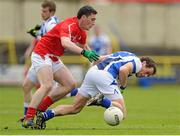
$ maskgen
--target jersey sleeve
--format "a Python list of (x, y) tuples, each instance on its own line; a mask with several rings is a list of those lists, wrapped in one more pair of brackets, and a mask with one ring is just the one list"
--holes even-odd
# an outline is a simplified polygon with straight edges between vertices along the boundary
[(141, 70), (142, 66), (142, 64), (139, 58), (135, 58), (134, 61), (135, 62), (134, 65), (134, 72), (137, 73)]

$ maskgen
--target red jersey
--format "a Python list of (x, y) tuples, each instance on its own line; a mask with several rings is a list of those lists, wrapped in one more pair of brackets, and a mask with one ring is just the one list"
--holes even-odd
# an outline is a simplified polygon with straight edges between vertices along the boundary
[(42, 56), (46, 55), (47, 54), (51, 54), (55, 56), (62, 56), (64, 53), (64, 48), (61, 43), (61, 37), (68, 37), (70, 38), (72, 42), (77, 43), (84, 45), (86, 43), (86, 39), (87, 35), (85, 31), (80, 28), (79, 27), (78, 22), (78, 18), (76, 17), (71, 17), (73, 18), (69, 18), (63, 21), (58, 24), (43, 36), (39, 42), (37, 44), (34, 49), (34, 52)]

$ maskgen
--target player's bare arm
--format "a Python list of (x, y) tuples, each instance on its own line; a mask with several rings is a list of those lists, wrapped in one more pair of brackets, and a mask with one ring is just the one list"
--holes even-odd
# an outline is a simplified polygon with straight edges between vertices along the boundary
[(81, 53), (83, 49), (77, 46), (76, 45), (76, 44), (71, 41), (69, 37), (61, 37), (61, 43), (63, 47), (69, 51), (73, 52), (77, 54), (81, 54)]
[(125, 88), (127, 85), (128, 75), (132, 73), (133, 65), (130, 61), (129, 63), (125, 64), (124, 66), (120, 67), (119, 72), (119, 82), (122, 88), (123, 86)]
[(89, 59), (90, 62), (95, 61), (97, 61), (99, 59), (99, 55), (98, 55), (93, 51), (85, 50), (79, 47), (74, 43), (71, 41), (69, 37), (61, 37), (61, 43), (64, 48), (71, 52), (78, 54), (80, 54)]
[(82, 46), (83, 49), (87, 50), (91, 50), (91, 49), (87, 43), (86, 45)]

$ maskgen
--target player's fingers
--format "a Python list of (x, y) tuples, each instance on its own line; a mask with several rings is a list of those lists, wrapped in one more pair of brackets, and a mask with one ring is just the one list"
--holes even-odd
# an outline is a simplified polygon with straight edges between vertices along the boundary
[(95, 61), (96, 61), (100, 58), (96, 57), (91, 58)]

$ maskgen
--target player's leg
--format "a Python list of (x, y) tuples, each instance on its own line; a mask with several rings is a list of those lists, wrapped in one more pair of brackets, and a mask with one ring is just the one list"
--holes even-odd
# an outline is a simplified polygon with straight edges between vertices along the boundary
[(78, 93), (75, 97), (75, 101), (74, 104), (70, 105), (61, 105), (52, 110), (48, 110), (42, 114), (38, 115), (37, 118), (36, 123), (38, 126), (38, 128), (42, 129), (42, 124), (43, 126), (44, 121), (48, 120), (56, 116), (61, 116), (69, 114), (75, 114), (81, 111), (84, 106), (85, 106), (87, 101), (90, 97), (90, 95), (95, 95), (97, 92), (97, 88), (94, 88), (94, 85), (91, 84), (90, 77), (91, 79), (90, 74), (86, 74), (86, 76), (80, 88), (79, 89)]
[(27, 110), (29, 106), (30, 100), (31, 102), (32, 95), (32, 91), (31, 91), (34, 86), (34, 83), (32, 82), (27, 78), (26, 77), (23, 83), (23, 87), (24, 99), (24, 114), (23, 118), (22, 118), (18, 121), (22, 122), (23, 121), (25, 116), (27, 112)]
[(58, 87), (60, 87), (60, 91), (59, 89), (60, 93), (58, 94), (52, 93), (50, 94), (52, 97), (54, 102), (55, 101), (56, 101), (62, 98), (66, 95), (73, 89), (76, 87), (76, 83), (77, 84), (75, 79), (69, 69), (64, 65), (58, 70), (58, 71), (54, 73), (54, 78), (57, 82), (61, 84), (62, 85)]
[(46, 111), (37, 115), (37, 117), (36, 124), (38, 129), (45, 129), (45, 122), (48, 120), (53, 118), (57, 116), (61, 116), (73, 114), (76, 114), (80, 112), (86, 104), (86, 102), (87, 102), (89, 98), (85, 97), (79, 93), (75, 96), (75, 99), (74, 104), (70, 105), (60, 105), (56, 107), (53, 109), (46, 110)]
[(91, 73), (89, 71), (86, 75), (84, 80), (80, 88), (79, 87), (79, 91), (75, 97), (74, 104), (70, 105), (63, 105), (57, 106), (54, 110), (55, 116), (62, 116), (72, 114), (76, 114), (80, 112), (86, 104), (88, 100), (89, 100), (91, 95), (94, 96), (97, 92), (98, 91), (92, 83), (91, 77)]
[(79, 88), (75, 88), (73, 89), (72, 89), (70, 93), (65, 96), (67, 97), (71, 97), (76, 96), (79, 90)]
[(44, 97), (44, 96), (48, 94), (48, 93), (51, 89), (53, 86), (53, 74), (51, 66), (45, 65), (47, 66), (44, 66), (40, 69), (39, 70), (37, 73), (40, 84), (40, 88), (36, 91), (32, 98), (31, 102), (29, 106), (35, 108), (37, 108), (41, 101)]
[[(99, 93), (97, 94), (88, 101), (86, 105), (89, 106), (93, 106), (93, 105), (97, 106), (101, 106), (105, 108), (110, 108), (108, 107), (114, 106), (120, 108), (124, 115), (124, 119), (125, 118), (127, 114), (126, 109), (125, 103), (123, 97), (121, 97), (121, 93), (119, 96), (119, 94), (109, 95), (101, 93)], [(120, 98), (114, 98), (114, 95), (116, 95)]]
[(74, 88), (75, 88), (76, 83), (74, 78), (68, 68), (64, 65), (62, 65), (54, 74), (54, 79), (59, 82), (60, 85), (55, 85), (57, 86), (53, 87), (49, 94), (45, 98), (41, 103), (38, 108), (38, 110), (43, 111), (45, 111), (50, 105), (59, 100), (65, 96)]
[(31, 91), (35, 85), (33, 82), (26, 77), (24, 80), (23, 85), (24, 99), (24, 103), (27, 103), (29, 105), (30, 102), (32, 97), (32, 91)]
[(51, 89), (53, 84), (53, 78), (52, 69), (51, 67), (46, 65), (47, 66), (42, 67), (37, 73), (40, 84), (40, 88), (35, 92), (29, 105), (29, 107), (24, 121), (23, 124), (24, 127), (34, 126), (33, 121), (32, 121), (34, 118), (36, 114), (38, 105), (39, 105), (41, 101), (47, 94)]
[(93, 80), (96, 87), (97, 87), (99, 91), (100, 92), (93, 97), (88, 101), (87, 106), (94, 105), (102, 106), (103, 107), (108, 108), (113, 105), (121, 109), (126, 116), (126, 110), (124, 102), (123, 97), (119, 89), (116, 79), (113, 78), (109, 73), (105, 71), (97, 70), (96, 72), (92, 73), (91, 72), (92, 78), (95, 76), (99, 78), (94, 78)]
[(29, 106), (29, 104), (32, 98), (32, 90), (35, 85), (39, 84), (37, 78), (35, 70), (31, 67), (30, 68), (28, 71), (23, 83), (23, 87), (22, 85), (24, 96), (24, 116), (21, 121), (23, 121), (24, 118), (26, 114), (27, 110)]
[(75, 98), (74, 103), (75, 104), (69, 105), (62, 105), (58, 106), (54, 109), (55, 115), (56, 116), (63, 116), (69, 114), (76, 114), (80, 112), (86, 104), (86, 103), (89, 98), (82, 96), (79, 92)]
[(32, 64), (35, 69), (37, 73), (38, 79), (40, 83), (40, 88), (35, 92), (29, 105), (29, 107), (24, 121), (23, 124), (24, 127), (29, 127), (34, 126), (33, 121), (35, 114), (36, 116), (37, 108), (38, 106), (44, 97), (51, 89), (53, 85), (53, 74), (52, 65), (52, 60), (50, 58), (46, 57), (44, 59), (40, 56), (36, 54), (32, 54)]

